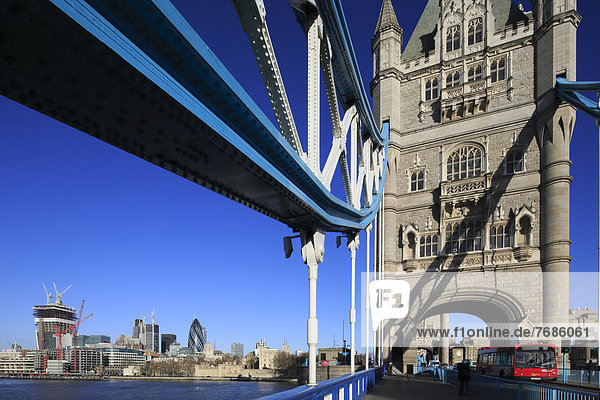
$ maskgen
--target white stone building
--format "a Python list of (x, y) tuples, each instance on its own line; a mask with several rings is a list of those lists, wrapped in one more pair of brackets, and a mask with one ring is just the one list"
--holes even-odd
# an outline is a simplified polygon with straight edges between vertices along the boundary
[[(568, 322), (569, 216), (570, 159), (569, 147), (575, 121), (575, 110), (555, 98), (554, 87), (556, 76), (576, 80), (576, 30), (581, 19), (574, 0), (533, 0), (530, 12), (509, 0), (429, 0), (415, 29), (406, 45), (391, 0), (384, 0), (372, 43), (374, 79), (371, 84), (376, 122), (390, 121), (390, 141), (382, 221), (376, 227), (383, 232), (382, 266), (385, 277), (403, 279), (412, 283), (409, 317), (401, 323), (387, 325), (390, 335), (379, 341), (385, 360), (406, 371), (407, 365), (416, 363), (417, 343), (406, 344), (416, 325), (433, 320), (443, 328), (448, 326), (448, 315), (455, 312), (475, 315), (487, 323), (517, 323)], [(448, 339), (442, 341), (441, 362), (448, 362)], [(392, 343), (398, 336), (405, 339), (401, 348)], [(398, 3), (403, 7), (420, 7), (422, 3)]]

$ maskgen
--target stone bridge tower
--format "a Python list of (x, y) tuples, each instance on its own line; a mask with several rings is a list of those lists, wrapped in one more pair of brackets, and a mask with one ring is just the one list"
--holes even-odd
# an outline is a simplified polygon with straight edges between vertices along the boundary
[(420, 347), (441, 346), (442, 362), (448, 362), (448, 341), (393, 345), (394, 337), (409, 337), (420, 326), (446, 327), (449, 313), (472, 314), (487, 323), (535, 323), (566, 321), (568, 317), (569, 219), (570, 158), (569, 147), (575, 119), (575, 110), (556, 99), (554, 88), (557, 75), (575, 79), (576, 30), (580, 20), (575, 0), (533, 0), (530, 12), (509, 0), (429, 0), (406, 46), (391, 0), (384, 0), (372, 42), (374, 78), (371, 84), (375, 115), (379, 123), (389, 119), (391, 133), (384, 211), (384, 273), (387, 278), (407, 279), (412, 286), (410, 321), (387, 325), (391, 333), (384, 343), (383, 357), (406, 371), (408, 365), (415, 364)]

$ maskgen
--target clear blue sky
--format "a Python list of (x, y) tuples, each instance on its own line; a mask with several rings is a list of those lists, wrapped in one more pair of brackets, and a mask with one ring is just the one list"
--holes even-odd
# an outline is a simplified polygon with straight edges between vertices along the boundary
[[(15, 339), (27, 348), (35, 348), (32, 306), (46, 301), (41, 282), (56, 282), (60, 288), (74, 284), (64, 297), (65, 303), (78, 307), (84, 297), (87, 311), (96, 315), (82, 324), (81, 334), (108, 334), (114, 340), (118, 334), (131, 334), (133, 320), (156, 309), (156, 319), (163, 333), (176, 333), (180, 342), (187, 344), (187, 331), (195, 315), (207, 329), (210, 341), (217, 340), (217, 348), (228, 351), (231, 342), (243, 342), (247, 352), (263, 336), (269, 345), (280, 348), (285, 337), (293, 349), (306, 349), (306, 325), (308, 289), (307, 270), (297, 250), (289, 261), (283, 258), (282, 237), (291, 233), (287, 227), (190, 182), (0, 96), (0, 222), (0, 270), (2, 286), (0, 293), (0, 349)], [(175, 5), (270, 118), (273, 114), (248, 42), (230, 1), (199, 2), (195, 0), (175, 0)], [(573, 175), (571, 206), (572, 270), (595, 271), (597, 246), (597, 129), (589, 117), (580, 114), (572, 143)], [(298, 127), (306, 126), (305, 39), (286, 1), (266, 0), (268, 21)], [(336, 250), (334, 235), (328, 235), (324, 261), (319, 270), (318, 309), (320, 346), (332, 345), (334, 335), (339, 345), (342, 334), (342, 321), (346, 319), (346, 338), (349, 302), (349, 252), (344, 246)], [(343, 0), (346, 15), (366, 86), (371, 78), (370, 42), (377, 20), (381, 0)], [(600, 5), (594, 0), (579, 1), (579, 9), (584, 18), (579, 30), (578, 79), (600, 79), (596, 21), (600, 13)], [(407, 41), (426, 2), (393, 1)], [(363, 236), (358, 261), (359, 269), (364, 269), (365, 241)]]

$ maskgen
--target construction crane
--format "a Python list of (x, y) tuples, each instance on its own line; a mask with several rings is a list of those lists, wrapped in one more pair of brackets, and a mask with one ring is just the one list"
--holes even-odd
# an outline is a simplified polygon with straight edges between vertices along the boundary
[(62, 304), (62, 295), (73, 285), (71, 284), (65, 289), (61, 292), (58, 291), (56, 286), (54, 282), (53, 281), (53, 285), (56, 293), (56, 304)]
[(42, 282), (42, 284), (44, 288), (46, 295), (47, 299), (47, 303), (45, 304), (50, 304), (50, 299), (51, 301), (52, 296), (48, 291), (46, 287), (44, 282)]
[(155, 306), (152, 311), (151, 317), (152, 323), (152, 350), (155, 352), (157, 352), (155, 346), (155, 334), (154, 329), (155, 331), (154, 322), (155, 324), (154, 319)]
[(78, 331), (80, 323), (84, 321), (86, 319), (93, 315), (93, 314), (88, 315), (88, 316), (83, 319), (82, 318), (82, 314), (85, 301), (83, 298), (79, 314), (77, 321), (73, 326), (74, 326), (73, 332), (74, 336), (73, 341), (74, 339), (74, 373), (78, 373), (77, 352), (77, 345)]
[(74, 324), (69, 326), (68, 328), (61, 332), (58, 326), (59, 325), (55, 325), (56, 332), (56, 336), (58, 339), (58, 359), (62, 361), (62, 336), (66, 334), (70, 331), (74, 329), (77, 329), (80, 323), (86, 320), (94, 314), (91, 314), (82, 319), (81, 318)]

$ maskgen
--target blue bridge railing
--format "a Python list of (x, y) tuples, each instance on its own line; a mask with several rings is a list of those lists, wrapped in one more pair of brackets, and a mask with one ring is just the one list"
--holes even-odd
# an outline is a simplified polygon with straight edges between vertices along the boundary
[(368, 390), (372, 387), (383, 377), (384, 373), (383, 366), (378, 368), (365, 370), (320, 382), (315, 386), (304, 385), (290, 390), (260, 398), (260, 400), (327, 400), (360, 399), (364, 397)]
[[(505, 379), (478, 374), (472, 374), (469, 383), (469, 390), (471, 397), (475, 399), (498, 400), (595, 400), (599, 399), (599, 394), (555, 386)], [(438, 368), (434, 370), (434, 377), (442, 382), (457, 386), (459, 385), (458, 376), (457, 371)]]
[(600, 371), (593, 370), (573, 369), (558, 369), (558, 380), (566, 384), (577, 386), (594, 388), (598, 388), (600, 385), (599, 377)]

